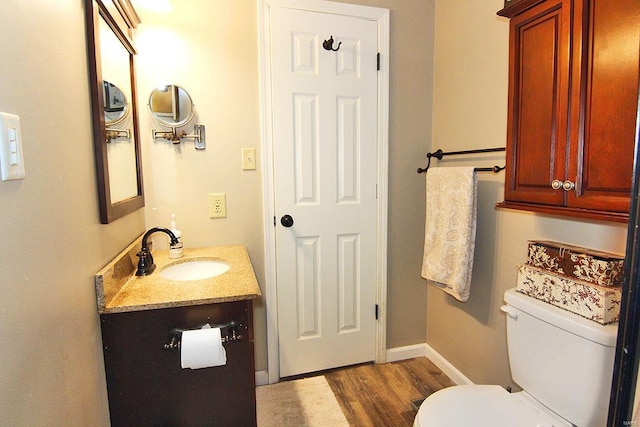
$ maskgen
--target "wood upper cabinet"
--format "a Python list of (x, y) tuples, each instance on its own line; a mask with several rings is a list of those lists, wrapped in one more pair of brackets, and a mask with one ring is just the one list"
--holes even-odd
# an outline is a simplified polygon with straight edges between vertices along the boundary
[(640, 61), (640, 0), (522, 0), (497, 13), (510, 18), (509, 98), (507, 140), (507, 167), (505, 189), (505, 201), (497, 206), (573, 216), (625, 222), (628, 218), (633, 167)]

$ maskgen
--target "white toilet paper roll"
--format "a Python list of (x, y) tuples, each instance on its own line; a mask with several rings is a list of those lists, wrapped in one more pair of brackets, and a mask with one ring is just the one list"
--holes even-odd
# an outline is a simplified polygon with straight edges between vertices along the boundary
[(182, 368), (198, 369), (202, 368), (225, 365), (226, 363), (226, 351), (222, 344), (220, 328), (215, 328), (205, 327), (204, 329), (192, 330), (182, 332), (181, 345), (181, 364)]

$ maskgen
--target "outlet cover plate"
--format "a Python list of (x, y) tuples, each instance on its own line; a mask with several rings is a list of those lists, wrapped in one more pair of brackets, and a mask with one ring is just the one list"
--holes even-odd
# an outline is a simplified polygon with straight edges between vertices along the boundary
[(227, 216), (226, 203), (226, 193), (209, 193), (209, 218), (224, 218)]

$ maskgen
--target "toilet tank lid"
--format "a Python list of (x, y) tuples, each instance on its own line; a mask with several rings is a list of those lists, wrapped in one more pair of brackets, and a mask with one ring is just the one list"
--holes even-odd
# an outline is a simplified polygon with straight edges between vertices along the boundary
[(547, 303), (528, 296), (516, 291), (515, 288), (506, 291), (504, 295), (504, 299), (507, 304), (543, 321), (560, 328), (566, 331), (606, 346), (615, 347), (617, 336), (617, 324), (601, 325), (595, 322)]

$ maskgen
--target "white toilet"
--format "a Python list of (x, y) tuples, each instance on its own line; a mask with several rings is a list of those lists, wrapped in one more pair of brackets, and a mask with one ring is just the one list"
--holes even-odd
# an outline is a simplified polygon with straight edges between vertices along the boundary
[(516, 292), (512, 289), (506, 292), (504, 298), (507, 304), (500, 309), (507, 313), (507, 342), (512, 379), (524, 390), (516, 393), (510, 393), (501, 387), (493, 385), (464, 385), (445, 388), (431, 395), (422, 403), (414, 422), (414, 427), (562, 427), (567, 426), (590, 427), (602, 427), (606, 425), (616, 343), (617, 325), (603, 326), (554, 306)]

